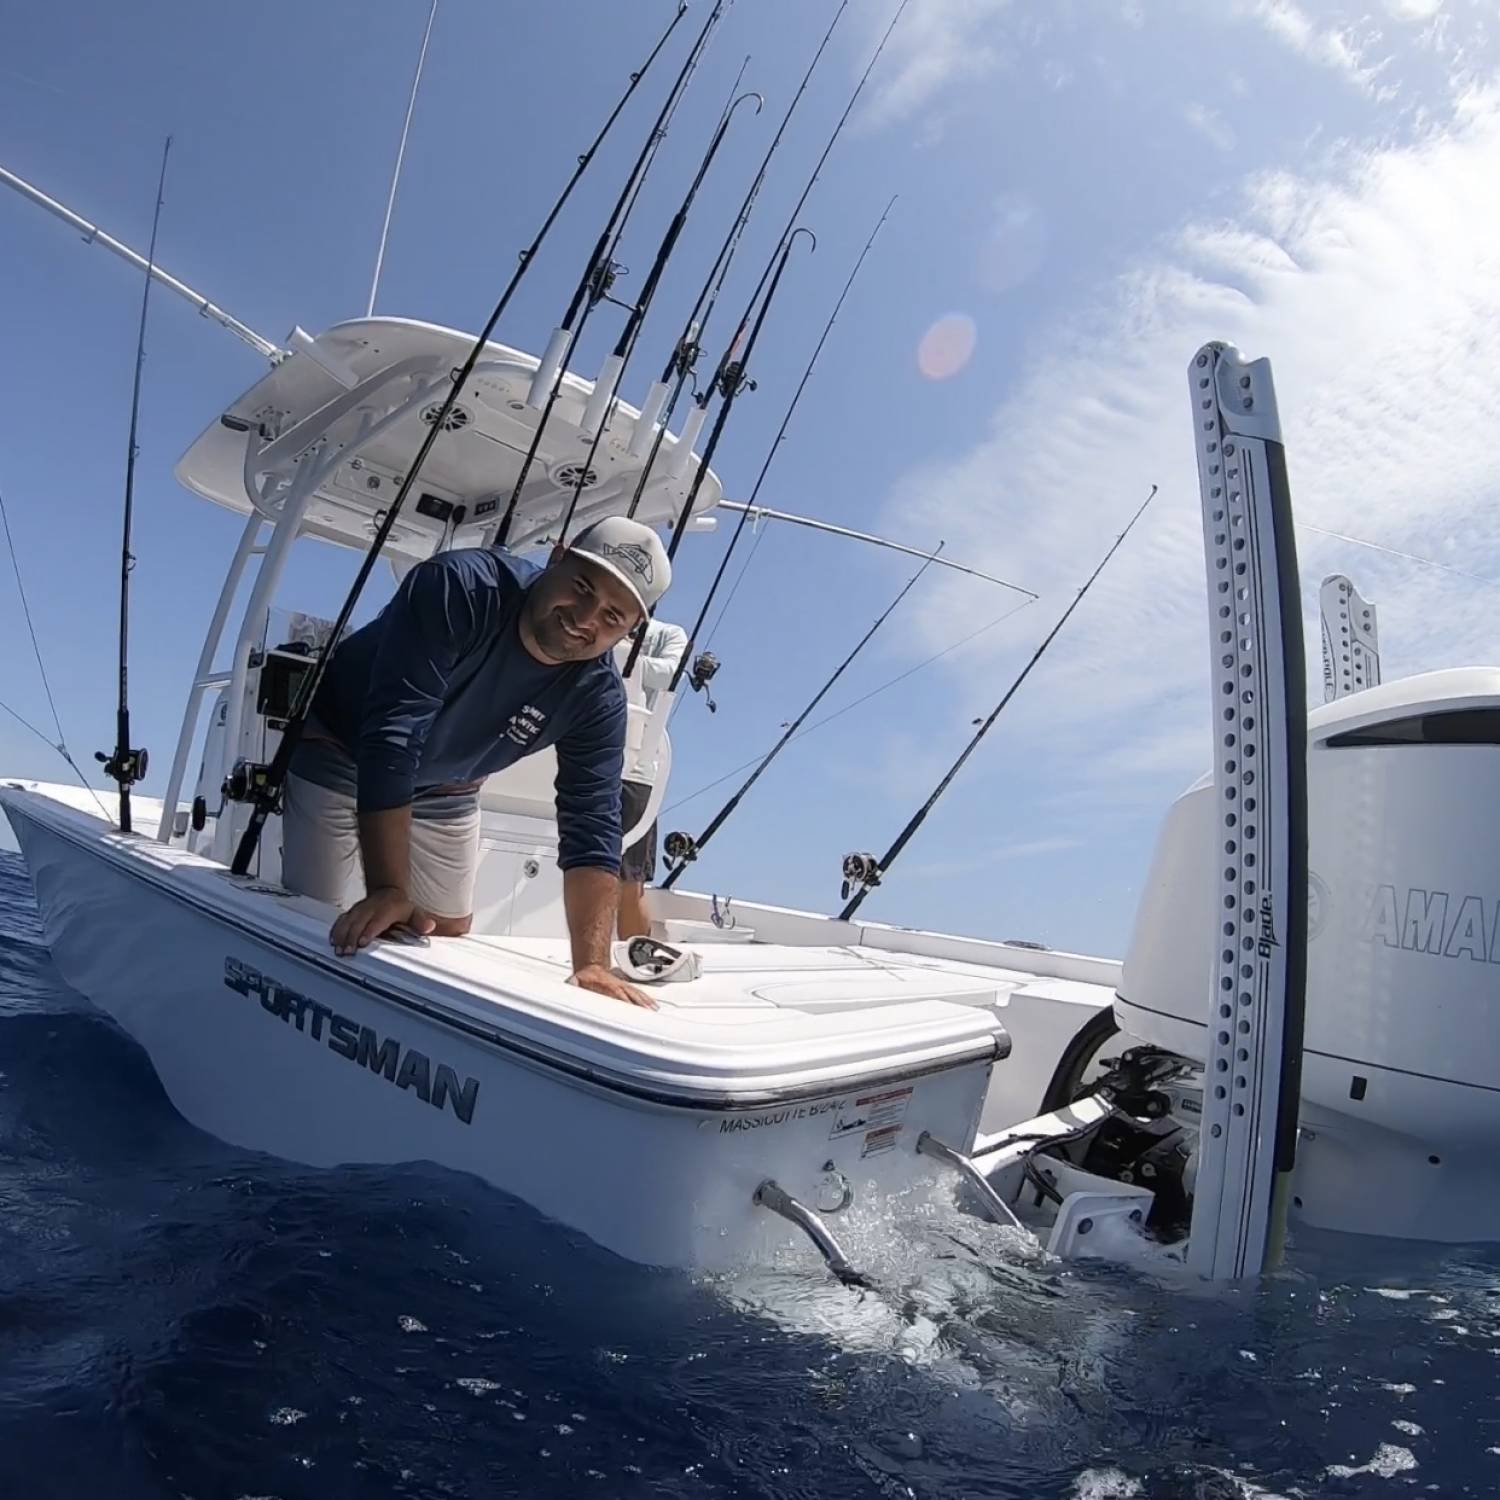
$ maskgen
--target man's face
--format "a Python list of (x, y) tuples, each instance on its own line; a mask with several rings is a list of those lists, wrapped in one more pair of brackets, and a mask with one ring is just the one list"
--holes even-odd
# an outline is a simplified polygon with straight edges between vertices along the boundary
[(610, 573), (573, 553), (565, 553), (548, 567), (532, 585), (527, 594), (527, 622), (537, 644), (550, 660), (560, 662), (589, 660), (606, 655), (640, 622), (641, 610), (630, 590)]

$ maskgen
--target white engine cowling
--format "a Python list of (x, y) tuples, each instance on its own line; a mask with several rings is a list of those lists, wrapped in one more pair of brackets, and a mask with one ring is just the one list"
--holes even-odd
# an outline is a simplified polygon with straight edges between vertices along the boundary
[[(1500, 669), (1447, 670), (1391, 682), (1322, 707), (1310, 714), (1308, 770), (1310, 895), (1306, 1035), (1295, 1209), (1309, 1222), (1353, 1231), (1437, 1240), (1500, 1239)], [(1201, 1062), (1205, 1055), (1214, 951), (1220, 924), (1215, 876), (1218, 834), (1211, 776), (1203, 778), (1173, 804), (1158, 841), (1121, 979), (1115, 1014), (1132, 1036)]]

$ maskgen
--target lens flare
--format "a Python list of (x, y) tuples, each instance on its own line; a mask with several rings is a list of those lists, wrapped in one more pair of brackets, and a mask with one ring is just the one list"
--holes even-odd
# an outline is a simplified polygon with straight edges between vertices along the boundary
[(957, 374), (966, 366), (973, 354), (977, 343), (977, 328), (973, 319), (964, 313), (950, 313), (935, 321), (923, 335), (918, 347), (917, 362), (920, 373), (929, 380), (945, 380)]

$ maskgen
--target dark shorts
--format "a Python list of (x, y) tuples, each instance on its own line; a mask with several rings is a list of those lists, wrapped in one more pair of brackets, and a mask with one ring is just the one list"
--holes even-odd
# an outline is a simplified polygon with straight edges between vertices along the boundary
[[(619, 878), (623, 881), (644, 885), (649, 884), (654, 876), (656, 857), (657, 829), (654, 821), (637, 842), (624, 850)], [(647, 784), (624, 781), (622, 785), (622, 827), (627, 833), (641, 818), (649, 801), (652, 788)]]

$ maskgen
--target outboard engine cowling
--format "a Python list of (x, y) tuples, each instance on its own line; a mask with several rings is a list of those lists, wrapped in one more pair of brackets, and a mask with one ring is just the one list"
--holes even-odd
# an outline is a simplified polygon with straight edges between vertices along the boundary
[[(1472, 668), (1436, 672), (1384, 684), (1312, 711), (1309, 720), (1308, 788), (1310, 873), (1307, 1011), (1295, 1212), (1311, 1223), (1358, 1232), (1447, 1241), (1500, 1239), (1500, 669)], [(1116, 1019), (1129, 1034), (1198, 1062), (1204, 1061), (1217, 929), (1217, 827), (1211, 776), (1203, 778), (1173, 804), (1158, 840), (1117, 995)]]

